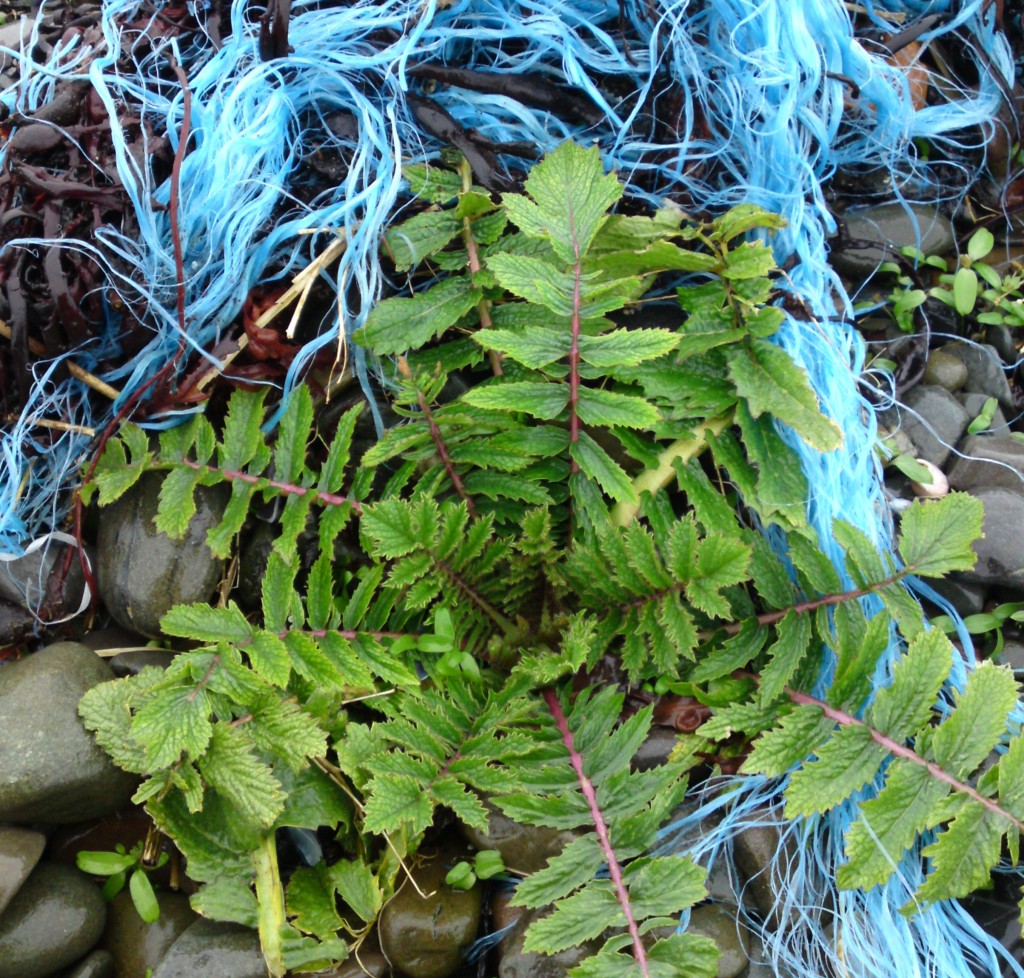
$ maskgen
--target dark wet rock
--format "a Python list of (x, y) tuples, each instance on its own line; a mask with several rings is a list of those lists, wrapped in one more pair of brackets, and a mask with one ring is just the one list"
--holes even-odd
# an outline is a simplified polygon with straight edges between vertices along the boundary
[(88, 955), (79, 962), (71, 967), (58, 973), (54, 978), (114, 978), (115, 974), (113, 957), (106, 950), (95, 950)]
[(109, 903), (107, 923), (102, 937), (101, 946), (112, 955), (115, 965), (114, 971), (117, 978), (135, 978), (146, 973), (147, 968), (156, 969), (171, 946), (197, 919), (186, 894), (160, 890), (156, 892), (161, 914), (153, 924), (142, 921), (126, 888)]
[(19, 645), (35, 633), (37, 625), (37, 619), (30, 611), (18, 605), (4, 600), (0, 600), (0, 648), (9, 648)]
[(268, 974), (256, 931), (241, 926), (200, 919), (194, 923), (175, 941), (158, 967), (154, 970), (152, 978), (240, 978), (267, 978)]
[(1024, 642), (1015, 639), (1005, 640), (998, 656), (994, 657), (997, 662), (1011, 667), (1019, 679), (1024, 676)]
[(973, 545), (979, 558), (973, 570), (962, 572), (962, 578), (990, 585), (1004, 585), (1018, 591), (1024, 590), (1024, 536), (1020, 529), (1024, 524), (1024, 486), (1017, 489), (979, 487), (971, 493), (984, 504), (983, 538)]
[(1006, 365), (1011, 366), (1017, 362), (1021, 355), (1019, 344), (1022, 338), (1020, 332), (1004, 324), (991, 324), (986, 327), (985, 342), (994, 348)]
[(81, 723), (77, 710), (79, 699), (90, 688), (113, 677), (102, 659), (80, 644), (68, 642), (52, 645), (4, 668), (0, 695), (0, 821), (68, 823), (104, 815), (128, 803), (138, 781), (115, 766)]
[(718, 967), (716, 978), (738, 978), (745, 973), (749, 962), (749, 933), (738, 921), (739, 910), (734, 904), (713, 903), (696, 907), (692, 910), (687, 933), (703, 936), (713, 940), (719, 951)]
[(46, 846), (46, 837), (40, 833), (17, 827), (6, 826), (0, 828), (0, 916), (33, 870)]
[(453, 847), (447, 847), (432, 854), (420, 851), (428, 859), (412, 873), (420, 890), (427, 895), (424, 899), (408, 881), (384, 908), (378, 925), (381, 948), (395, 970), (410, 978), (446, 978), (461, 967), (464, 953), (476, 937), (480, 922), (482, 903), (481, 887), (477, 885), (467, 891), (455, 890), (444, 882), (445, 876), (455, 863), (466, 857), (466, 853)]
[[(103, 653), (115, 649), (137, 648), (146, 646), (150, 639), (137, 633), (125, 629), (115, 624), (102, 628), (94, 629), (81, 638), (81, 643), (97, 653)], [(112, 656), (104, 655), (108, 660)]]
[(21, 888), (0, 920), (0, 961), (4, 978), (44, 978), (77, 961), (93, 948), (102, 934), (106, 915), (106, 907), (99, 888), (79, 870), (44, 862), (38, 866)]
[(791, 833), (783, 837), (778, 827), (768, 815), (764, 813), (759, 824), (749, 824), (735, 836), (733, 846), (733, 858), (740, 875), (744, 881), (742, 892), (745, 901), (749, 899), (759, 914), (771, 928), (778, 929), (782, 921), (780, 907), (785, 896), (786, 883), (777, 870), (788, 862), (787, 855), (795, 855), (795, 843)]
[[(962, 393), (957, 394), (957, 398), (964, 407), (972, 421), (979, 417), (989, 399), (986, 395), (978, 393)], [(997, 406), (990, 422), (980, 433), (988, 432), (1005, 434), (1007, 430), (1007, 419), (1001, 408)]]
[[(84, 593), (85, 581), (80, 559), (75, 549), (52, 539), (38, 549), (33, 549), (14, 559), (0, 561), (0, 597), (15, 604), (40, 613), (42, 617), (54, 619), (78, 611)], [(58, 596), (58, 603), (52, 607), (49, 595), (51, 577), (56, 573), (61, 574), (61, 584), (53, 583), (54, 590)]]
[(950, 392), (956, 392), (965, 385), (968, 379), (968, 370), (962, 360), (940, 349), (931, 351), (921, 383), (940, 387)]
[(944, 345), (943, 350), (956, 357), (964, 363), (968, 371), (968, 379), (964, 389), (969, 392), (979, 393), (996, 398), (1001, 406), (1015, 416), (1016, 412), (1012, 392), (998, 352), (994, 347), (957, 341)]
[(652, 769), (665, 763), (678, 741), (678, 734), (673, 730), (667, 727), (655, 725), (650, 730), (649, 734), (632, 759), (632, 768), (639, 771)]
[(974, 435), (966, 437), (958, 447), (959, 455), (947, 472), (952, 489), (969, 490), (980, 487), (994, 488), (999, 487), (1015, 490), (1024, 489), (1024, 443), (1008, 436), (990, 436)]
[(226, 487), (200, 487), (196, 493), (197, 510), (182, 540), (174, 541), (157, 531), (154, 523), (162, 478), (159, 473), (147, 473), (125, 496), (100, 512), (97, 570), (100, 593), (111, 616), (125, 628), (156, 637), (160, 635), (160, 619), (174, 604), (206, 601), (210, 598), (223, 573), (223, 561), (214, 557), (205, 543), (208, 530), (220, 522), (227, 499)]
[(929, 385), (917, 385), (904, 396), (905, 410), (901, 405), (884, 412), (881, 421), (890, 430), (900, 427), (915, 446), (916, 455), (940, 467), (944, 465), (952, 449), (963, 435), (970, 421), (967, 412), (954, 395), (942, 388)]
[(460, 824), (460, 833), (476, 850), (496, 850), (500, 852), (505, 866), (518, 872), (531, 873), (545, 866), (549, 858), (561, 852), (564, 847), (576, 837), (572, 832), (516, 823), (492, 806), (488, 806), (489, 826), (486, 832)]
[(136, 675), (145, 668), (152, 667), (166, 669), (174, 659), (176, 653), (170, 651), (154, 649), (133, 649), (109, 658), (109, 666), (114, 675), (119, 678)]
[(984, 585), (962, 580), (957, 574), (945, 578), (937, 579), (931, 579), (927, 582), (931, 588), (951, 603), (962, 618), (979, 613), (983, 610), (988, 589)]
[(281, 531), (278, 525), (258, 521), (245, 535), (239, 557), (239, 571), (235, 594), (241, 608), (252, 611), (261, 608), (262, 596), (262, 584), (268, 564), (274, 541)]
[(903, 246), (912, 246), (929, 255), (944, 255), (952, 249), (955, 237), (950, 220), (933, 208), (921, 205), (904, 206), (898, 203), (887, 203), (863, 208), (851, 209), (842, 215), (850, 239), (862, 243), (870, 243), (865, 247), (851, 247), (837, 248), (834, 241), (830, 261), (834, 268), (845, 275), (861, 278), (871, 275), (881, 262), (894, 260)]
[(977, 893), (961, 902), (963, 906), (988, 934), (992, 935), (1007, 952), (1009, 960), (1001, 962), (1002, 966), (998, 972), (979, 965), (971, 970), (980, 978), (1010, 978), (1018, 973), (1009, 962), (1024, 962), (1024, 940), (1020, 920), (1020, 909), (1015, 900), (999, 892), (1002, 888), (997, 884), (995, 894)]
[(498, 978), (566, 978), (568, 971), (600, 948), (602, 942), (598, 940), (588, 942), (580, 947), (569, 948), (552, 955), (523, 951), (526, 930), (534, 920), (547, 915), (548, 910), (526, 910), (519, 907), (519, 915), (512, 929), (503, 939), (499, 948), (500, 959), (498, 967)]

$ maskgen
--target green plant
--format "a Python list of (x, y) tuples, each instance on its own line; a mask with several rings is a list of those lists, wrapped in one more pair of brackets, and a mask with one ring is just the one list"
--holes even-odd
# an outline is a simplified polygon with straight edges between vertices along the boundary
[(897, 274), (897, 283), (890, 296), (892, 314), (902, 331), (913, 332), (913, 311), (930, 296), (953, 308), (960, 316), (973, 316), (981, 324), (1024, 326), (1024, 295), (1021, 291), (1024, 275), (1018, 271), (1002, 275), (984, 260), (991, 252), (995, 243), (992, 233), (985, 228), (978, 228), (971, 237), (954, 270), (950, 270), (948, 262), (940, 256), (925, 256), (913, 247), (901, 248), (901, 254), (924, 268), (938, 270), (937, 283), (927, 291), (914, 287), (911, 278), (903, 273), (896, 263), (884, 263), (882, 269)]
[(79, 851), (76, 856), (76, 863), (79, 869), (91, 875), (107, 877), (102, 890), (104, 898), (109, 901), (121, 891), (127, 882), (133, 904), (142, 920), (147, 923), (152, 923), (159, 919), (160, 908), (148, 874), (150, 870), (161, 868), (168, 860), (167, 853), (161, 853), (155, 865), (147, 865), (143, 857), (144, 843), (140, 841), (127, 851), (122, 844), (117, 844), (114, 851)]
[[(112, 503), (148, 470), (165, 471), (156, 524), (172, 536), (185, 531), (197, 485), (230, 484), (231, 500), (208, 545), (225, 556), (255, 500), (282, 499), (281, 529), (263, 581), (262, 615), (250, 620), (234, 605), (174, 607), (163, 620), (164, 633), (195, 644), (168, 667), (98, 686), (83, 697), (80, 713), (117, 764), (144, 777), (136, 797), (180, 848), (200, 889), (192, 901), (204, 914), (258, 926), (272, 975), (340, 959), (364, 939), (441, 807), (478, 829), (487, 827), (486, 800), (520, 822), (579, 830), (579, 837), (517, 888), (517, 903), (556, 910), (530, 927), (526, 947), (548, 953), (595, 939), (601, 946), (572, 975), (714, 975), (715, 949), (704, 939), (674, 933), (679, 913), (704, 896), (702, 873), (687, 857), (650, 857), (656, 831), (685, 792), (689, 768), (754, 751), (750, 767), (782, 773), (822, 748), (789, 787), (793, 810), (823, 810), (874, 780), (893, 753), (942, 782), (949, 797), (890, 841), (893, 853), (932, 831), (937, 861), (963, 846), (958, 820), (980, 803), (1002, 832), (1019, 824), (1017, 747), (976, 787), (969, 782), (976, 753), (1010, 740), (1007, 669), (985, 669), (999, 702), (948, 773), (938, 747), (947, 733), (939, 696), (952, 664), (947, 639), (929, 632), (902, 579), (969, 567), (981, 506), (963, 494), (916, 506), (904, 515), (898, 564), (848, 523), (833, 528), (848, 557), (845, 579), (821, 552), (804, 515), (808, 488), (776, 426), (780, 422), (821, 452), (836, 447), (842, 433), (820, 410), (804, 372), (769, 339), (784, 319), (773, 300), (771, 250), (747, 235), (779, 227), (779, 218), (746, 204), (703, 224), (668, 210), (649, 217), (610, 214), (622, 191), (594, 151), (566, 144), (533, 169), (523, 194), (492, 201), (462, 171), (410, 170), (411, 184), (430, 207), (388, 233), (385, 244), (397, 268), (427, 281), (411, 295), (381, 301), (357, 338), (379, 357), (395, 357), (393, 408), (403, 418), (353, 468), (348, 460), (358, 410), (348, 411), (333, 432), (315, 432), (313, 399), (303, 387), (290, 397), (273, 446), (262, 436), (263, 394), (236, 392), (219, 432), (202, 416), (151, 441), (131, 425), (109, 444), (85, 493)], [(620, 664), (625, 685), (687, 689), (707, 703), (711, 717), (676, 759), (653, 771), (631, 771), (629, 760), (650, 731), (652, 709), (624, 715), (623, 689), (601, 685), (599, 667), (608, 657)], [(273, 833), (282, 826), (332, 829), (345, 857), (280, 877)], [(676, 293), (684, 324), (634, 327), (619, 311), (645, 301), (665, 273), (695, 273)], [(869, 701), (893, 620), (911, 646), (888, 693), (914, 723)], [(321, 551), (300, 594), (295, 539), (315, 524)], [(826, 701), (807, 700), (824, 667), (826, 646), (837, 664)], [(785, 563), (751, 526), (756, 521), (788, 536)], [(962, 892), (964, 884), (945, 878), (923, 893), (929, 899)], [(841, 747), (854, 757), (840, 777), (822, 760)], [(444, 400), (453, 370), (469, 379), (460, 395)], [(876, 595), (886, 612), (869, 616), (856, 599)]]

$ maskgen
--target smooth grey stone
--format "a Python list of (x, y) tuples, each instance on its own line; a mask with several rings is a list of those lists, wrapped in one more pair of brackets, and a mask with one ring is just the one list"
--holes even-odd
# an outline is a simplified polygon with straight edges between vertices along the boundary
[(135, 649), (114, 655), (108, 660), (110, 669), (115, 676), (119, 678), (136, 675), (147, 667), (167, 668), (175, 657), (176, 653), (169, 651), (155, 649), (151, 650)]
[(279, 525), (263, 522), (258, 522), (244, 534), (240, 550), (238, 579), (235, 590), (236, 599), (242, 608), (248, 610), (259, 610), (262, 605), (262, 585), (276, 538), (280, 533)]
[(26, 829), (9, 826), (0, 827), (0, 917), (36, 865), (46, 845), (46, 837), (40, 833)]
[(910, 205), (906, 207), (898, 203), (887, 203), (863, 208), (852, 209), (842, 214), (850, 239), (875, 243), (870, 246), (858, 249), (846, 248), (835, 251), (829, 258), (836, 271), (849, 276), (866, 277), (874, 273), (881, 262), (894, 260), (902, 247), (909, 246), (917, 248), (927, 255), (944, 255), (953, 249), (955, 237), (950, 220), (934, 208), (922, 205)]
[(739, 908), (732, 904), (715, 903), (701, 905), (692, 910), (687, 933), (704, 936), (714, 941), (719, 951), (718, 967), (716, 978), (738, 978), (746, 972), (749, 962), (749, 932), (738, 922)]
[(56, 569), (62, 569), (62, 562), (68, 558), (68, 545), (52, 539), (41, 548), (13, 559), (0, 561), (0, 597), (13, 603), (37, 612), (60, 610), (61, 614), (52, 616), (57, 617), (77, 611), (84, 593), (85, 581), (80, 558), (77, 552), (72, 553), (60, 590), (60, 605), (55, 607), (48, 599), (49, 580)]
[(461, 967), (465, 952), (476, 937), (480, 922), (482, 903), (482, 888), (476, 884), (469, 891), (456, 890), (443, 881), (454, 864), (468, 855), (464, 850), (447, 846), (432, 854), (426, 854), (428, 859), (412, 873), (425, 898), (407, 882), (386, 905), (379, 918), (378, 929), (381, 949), (396, 971), (410, 978), (447, 978)]
[(929, 579), (928, 585), (941, 596), (951, 603), (957, 612), (963, 617), (979, 613), (983, 610), (988, 590), (985, 586), (960, 579), (959, 575), (954, 574), (944, 578)]
[(1024, 489), (1024, 442), (1008, 436), (989, 436), (973, 435), (965, 438), (958, 448), (959, 455), (950, 467), (947, 473), (951, 488), (959, 490), (969, 490), (979, 487), (992, 488), (999, 487), (1015, 490)]
[(101, 597), (112, 617), (125, 628), (154, 637), (160, 637), (160, 619), (173, 605), (208, 601), (221, 578), (224, 561), (214, 557), (206, 544), (207, 532), (221, 521), (228, 496), (226, 486), (199, 487), (196, 493), (196, 512), (189, 523), (183, 540), (173, 540), (157, 530), (154, 523), (162, 479), (161, 473), (148, 473), (115, 503), (101, 510), (98, 537), (97, 577)]
[(916, 450), (915, 455), (941, 467), (945, 464), (952, 450), (964, 433), (970, 421), (967, 412), (954, 395), (942, 388), (929, 385), (918, 385), (905, 395), (903, 404), (884, 412), (881, 420), (885, 427), (891, 429), (899, 426), (912, 442)]
[(53, 978), (115, 978), (114, 958), (106, 950), (95, 950), (88, 955), (75, 965), (59, 973)]
[(937, 349), (930, 352), (922, 380), (924, 384), (941, 387), (954, 394), (968, 382), (968, 370), (962, 360), (946, 352), (942, 349)]
[(94, 947), (103, 931), (106, 915), (106, 907), (99, 888), (84, 873), (69, 867), (44, 862), (37, 867), (19, 891), (0, 921), (0, 961), (3, 967), (3, 978), (44, 978), (77, 961)]
[(128, 803), (137, 785), (137, 778), (117, 768), (84, 727), (78, 713), (78, 701), (87, 690), (113, 677), (103, 660), (79, 643), (65, 642), (49, 646), (0, 670), (0, 797), (0, 820), (14, 822), (70, 823), (107, 815)]
[(241, 926), (200, 919), (187, 928), (174, 943), (153, 973), (152, 978), (240, 978), (267, 978), (268, 973), (256, 931)]
[(633, 757), (631, 766), (634, 770), (641, 771), (652, 769), (666, 763), (671, 752), (679, 741), (677, 731), (661, 725), (653, 725), (650, 730), (645, 740)]
[(968, 379), (964, 389), (970, 392), (980, 393), (996, 398), (1004, 409), (1016, 416), (1017, 412), (1015, 408), (1013, 396), (1003, 364), (997, 350), (991, 346), (956, 341), (946, 344), (942, 349), (961, 360), (968, 369)]
[[(794, 835), (787, 833), (784, 837), (770, 815), (763, 812), (759, 818), (752, 818), (749, 825), (736, 834), (733, 841), (733, 860), (744, 883), (741, 894), (745, 903), (749, 901), (769, 927), (776, 930), (783, 924), (782, 908), (788, 883), (779, 873), (791, 860), (795, 853)], [(795, 916), (791, 911), (787, 916), (787, 925), (794, 925)]]
[(509, 818), (496, 808), (485, 803), (488, 810), (488, 828), (487, 833), (459, 823), (460, 834), (477, 850), (498, 850), (506, 867), (517, 872), (532, 873), (546, 866), (549, 858), (560, 853), (569, 842), (576, 838), (574, 832), (520, 824)]
[(1024, 591), (1024, 533), (1020, 532), (1024, 524), (1024, 487), (1016, 489), (983, 487), (973, 490), (972, 494), (984, 504), (983, 538), (975, 542), (974, 549), (979, 558), (973, 570), (961, 572), (962, 578), (991, 585), (1002, 585)]
[(1006, 365), (1014, 365), (1021, 357), (1021, 353), (1018, 348), (1018, 344), (1021, 338), (1019, 331), (1004, 324), (991, 324), (986, 327), (985, 342), (993, 347)]
[(100, 945), (113, 957), (115, 978), (132, 978), (145, 974), (147, 968), (156, 969), (172, 945), (198, 918), (190, 906), (188, 897), (183, 893), (157, 889), (156, 894), (161, 916), (153, 923), (148, 925), (139, 915), (129, 893), (125, 888), (109, 904), (107, 921)]
[(997, 662), (1011, 667), (1019, 679), (1024, 675), (1024, 642), (1010, 639), (1004, 642), (1001, 652), (994, 657)]
[[(971, 392), (961, 392), (956, 397), (964, 407), (973, 422), (981, 413), (989, 399), (985, 394)], [(989, 425), (979, 433), (992, 433), (998, 435), (1005, 435), (1008, 431), (1006, 416), (1001, 407), (997, 406)]]

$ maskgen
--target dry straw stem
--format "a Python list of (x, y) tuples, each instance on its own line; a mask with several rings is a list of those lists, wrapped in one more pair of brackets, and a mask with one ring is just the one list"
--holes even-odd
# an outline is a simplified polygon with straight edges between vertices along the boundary
[[(95, 376), (71, 360), (63, 361), (71, 375), (99, 393), (113, 401), (120, 397), (120, 391)], [(27, 341), (29, 349), (32, 354), (38, 356), (46, 356), (45, 346), (31, 338)], [(4, 322), (0, 320), (0, 334), (8, 340), (12, 339), (12, 329)]]

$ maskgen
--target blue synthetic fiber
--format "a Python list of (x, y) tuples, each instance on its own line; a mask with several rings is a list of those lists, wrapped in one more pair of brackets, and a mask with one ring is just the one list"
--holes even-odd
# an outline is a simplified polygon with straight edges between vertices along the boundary
[[(897, 199), (928, 202), (950, 196), (915, 150), (916, 137), (955, 148), (981, 144), (1002, 97), (990, 69), (1014, 82), (1010, 53), (983, 1), (866, 0), (876, 25), (892, 30), (883, 13), (948, 14), (926, 37), (958, 29), (985, 51), (978, 91), (914, 111), (903, 71), (854, 37), (849, 12), (841, 0), (628, 0), (629, 52), (619, 36), (619, 0), (455, 0), (376, 0), (324, 8), (299, 0), (292, 7), (288, 58), (263, 63), (258, 54), (259, 9), (237, 0), (230, 5), (231, 31), (218, 51), (209, 39), (141, 44), (119, 25), (152, 9), (134, 0), (107, 0), (102, 6), (103, 44), (91, 52), (79, 36), (57, 46), (45, 66), (20, 53), (21, 83), (0, 94), (0, 103), (30, 113), (53, 97), (54, 83), (85, 68), (111, 120), (118, 175), (130, 198), (137, 235), (105, 227), (93, 242), (62, 242), (95, 258), (126, 309), (110, 310), (96, 340), (72, 353), (75, 360), (124, 392), (118, 404), (102, 405), (75, 380), (54, 381), (55, 364), (36, 364), (36, 383), (20, 420), (0, 434), (0, 551), (14, 552), (62, 520), (79, 465), (88, 457), (89, 438), (32, 427), (35, 416), (99, 428), (186, 343), (203, 356), (226, 333), (254, 286), (288, 282), (341, 231), (349, 247), (329, 276), (339, 292), (343, 331), (358, 327), (387, 284), (377, 260), (377, 241), (394, 214), (403, 185), (398, 161), (429, 159), (441, 147), (414, 123), (405, 97), (419, 86), (407, 73), (408, 64), (426, 59), (501, 73), (537, 72), (588, 94), (605, 118), (587, 129), (501, 96), (441, 87), (431, 96), (457, 120), (496, 140), (528, 140), (545, 153), (567, 137), (596, 141), (634, 195), (655, 206), (668, 194), (713, 213), (745, 200), (783, 213), (790, 225), (771, 240), (778, 259), (788, 270), (782, 287), (804, 302), (811, 319), (788, 319), (777, 340), (807, 371), (826, 411), (845, 431), (843, 447), (823, 457), (786, 432), (811, 485), (808, 517), (837, 567), (844, 557), (830, 535), (835, 517), (853, 522), (882, 550), (891, 548), (891, 528), (876, 461), (874, 413), (859, 392), (865, 352), (843, 284), (827, 264), (827, 237), (835, 229), (821, 186), (838, 168), (880, 168), (890, 174)], [(708, 793), (689, 825), (714, 822), (694, 843), (702, 862), (728, 858), (734, 834), (769, 814), (797, 844), (771, 868), (787, 880), (783, 910), (804, 926), (763, 933), (766, 957), (780, 970), (867, 976), (969, 978), (971, 959), (994, 968), (994, 944), (956, 903), (937, 905), (909, 920), (897, 913), (919, 881), (920, 859), (909, 853), (891, 882), (866, 894), (838, 892), (832, 883), (845, 831), (857, 815), (855, 799), (820, 818), (788, 822), (781, 816), (779, 782), (735, 777)], [(182, 169), (180, 219), (186, 283), (186, 331), (180, 336), (176, 308), (176, 275), (168, 217), (170, 186), (130, 153), (117, 115), (124, 104), (177, 145), (183, 117), (183, 93), (166, 79), (168, 55), (184, 67), (192, 98), (192, 128)], [(320, 145), (347, 153), (352, 162), (340, 185), (303, 204), (301, 159)], [(338, 324), (328, 316), (289, 370), (286, 386), (298, 383), (316, 352), (338, 343)], [(647, 95), (670, 89), (679, 113), (674, 135), (658, 130), (647, 112)], [(135, 310), (150, 338), (132, 358), (119, 357), (118, 329)], [(330, 133), (325, 116), (348, 111), (360, 122), (352, 142)], [(901, 651), (895, 639), (876, 676), (884, 685)], [(367, 387), (374, 368), (353, 350), (356, 374)], [(4, 247), (38, 248), (53, 242), (22, 238)], [(824, 907), (838, 907), (836, 929), (824, 928)], [(967, 659), (958, 663), (950, 684), (963, 687)], [(179, 413), (148, 421), (153, 426), (177, 424)], [(826, 661), (818, 687), (824, 690), (833, 665)], [(384, 30), (394, 31), (393, 43), (379, 47)]]

